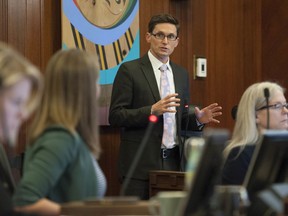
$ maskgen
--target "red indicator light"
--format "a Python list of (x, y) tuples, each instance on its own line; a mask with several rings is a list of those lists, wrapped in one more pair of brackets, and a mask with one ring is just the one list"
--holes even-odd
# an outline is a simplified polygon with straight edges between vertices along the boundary
[(158, 121), (158, 117), (155, 115), (150, 115), (149, 117), (149, 121), (153, 123), (156, 123)]

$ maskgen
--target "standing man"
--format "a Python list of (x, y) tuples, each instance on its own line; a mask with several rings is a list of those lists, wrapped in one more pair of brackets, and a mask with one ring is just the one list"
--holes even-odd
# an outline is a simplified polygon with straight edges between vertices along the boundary
[(136, 154), (149, 122), (148, 117), (153, 114), (159, 117), (158, 122), (154, 127), (130, 181), (126, 191), (126, 195), (134, 196), (138, 196), (142, 199), (149, 199), (149, 190), (148, 175), (150, 170), (169, 170), (178, 171), (183, 170), (182, 153), (183, 144), (180, 136), (181, 128), (185, 128), (186, 122), (189, 130), (200, 131), (206, 123), (210, 122), (219, 123), (214, 117), (222, 115), (220, 107), (216, 102), (202, 109), (195, 108), (195, 115), (188, 116), (188, 109), (184, 106), (189, 103), (189, 81), (187, 71), (183, 68), (170, 61), (169, 57), (177, 46), (179, 42), (179, 23), (174, 17), (168, 14), (159, 14), (151, 18), (146, 35), (146, 40), (150, 45), (150, 49), (147, 54), (141, 58), (128, 62), (123, 63), (120, 67), (114, 81), (112, 93), (109, 117), (109, 121), (111, 125), (121, 127), (121, 140), (119, 156), (119, 170), (121, 179), (124, 180)]

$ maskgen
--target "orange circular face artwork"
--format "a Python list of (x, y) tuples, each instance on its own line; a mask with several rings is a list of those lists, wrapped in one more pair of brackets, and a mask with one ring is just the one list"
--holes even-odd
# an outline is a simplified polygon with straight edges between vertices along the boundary
[(118, 24), (125, 16), (128, 9), (129, 11), (129, 0), (74, 0), (78, 7), (81, 12), (89, 22), (98, 27), (103, 28), (111, 28)]
[(76, 47), (84, 50), (88, 52), (97, 53), (100, 65), (100, 73), (99, 82), (101, 89), (101, 95), (99, 99), (99, 110), (100, 116), (99, 123), (102, 125), (109, 125), (108, 120), (108, 114), (110, 102), (110, 98), (113, 82), (119, 67), (123, 61), (128, 61), (139, 57), (140, 53), (139, 32), (139, 0), (62, 0), (62, 46), (64, 49), (72, 47)]

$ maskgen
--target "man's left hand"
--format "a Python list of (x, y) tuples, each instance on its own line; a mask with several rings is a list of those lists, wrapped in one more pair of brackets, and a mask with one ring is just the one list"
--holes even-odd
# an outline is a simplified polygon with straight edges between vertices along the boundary
[(221, 109), (222, 111), (222, 107), (217, 104), (218, 103), (214, 103), (200, 110), (198, 107), (195, 107), (195, 113), (196, 117), (200, 123), (204, 124), (212, 122), (215, 123), (220, 123), (220, 121), (214, 118), (222, 115)]

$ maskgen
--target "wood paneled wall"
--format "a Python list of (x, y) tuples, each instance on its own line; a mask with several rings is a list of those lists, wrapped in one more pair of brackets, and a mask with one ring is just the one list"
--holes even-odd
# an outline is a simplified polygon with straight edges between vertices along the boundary
[[(51, 55), (61, 48), (61, 6), (60, 1), (29, 0), (0, 0), (0, 41), (4, 41), (16, 49), (25, 56), (33, 63), (36, 65), (44, 72), (45, 67)], [(18, 148), (18, 152), (23, 152), (26, 141), (27, 123), (23, 124), (21, 131)]]
[(50, 58), (53, 53), (61, 48), (61, 6), (60, 1), (30, 0), (0, 0), (0, 13), (1, 17), (0, 22), (0, 41), (4, 41), (14, 47), (28, 58), (43, 71), (49, 58)]
[[(288, 59), (287, 55), (288, 47), (288, 13), (287, 15), (288, 7), (288, 1), (274, 0), (276, 1), (268, 0), (262, 0), (262, 23), (260, 31), (261, 31), (261, 69), (262, 78), (266, 80), (274, 80), (278, 82), (288, 89)], [(286, 97), (287, 99), (287, 92)]]
[(221, 121), (220, 127), (224, 126), (232, 130), (234, 122), (230, 114), (231, 108), (238, 103), (243, 92), (250, 84), (261, 80), (261, 33), (261, 0), (249, 1), (251, 0), (221, 1), (207, 0), (206, 10), (207, 12), (207, 20), (206, 49), (208, 64), (208, 76), (205, 83), (205, 91), (204, 95), (206, 104), (213, 101), (219, 102), (223, 107), (223, 115)]
[[(233, 105), (237, 104), (244, 90), (252, 83), (269, 79), (277, 81), (288, 88), (287, 72), (288, 66), (287, 56), (288, 48), (288, 1), (276, 0), (179, 0), (140, 0), (140, 39), (141, 55), (145, 53), (149, 48), (145, 40), (148, 22), (152, 15), (158, 13), (170, 13), (178, 18), (181, 24), (180, 41), (171, 58), (175, 62), (188, 69), (190, 73), (191, 95), (191, 103), (204, 106), (217, 101), (223, 108), (223, 116), (218, 119), (222, 120), (220, 125), (211, 124), (207, 127), (222, 127), (232, 130), (234, 122), (231, 117), (230, 112)], [(0, 0), (0, 40), (7, 42), (12, 45), (43, 70), (50, 56), (61, 47), (60, 1), (34, 0)], [(119, 129), (103, 125), (100, 129), (103, 152), (100, 162), (108, 179), (108, 195), (117, 195), (119, 188), (116, 169), (117, 163), (117, 155), (119, 147)], [(208, 77), (203, 79), (193, 79), (193, 55), (207, 57)]]

